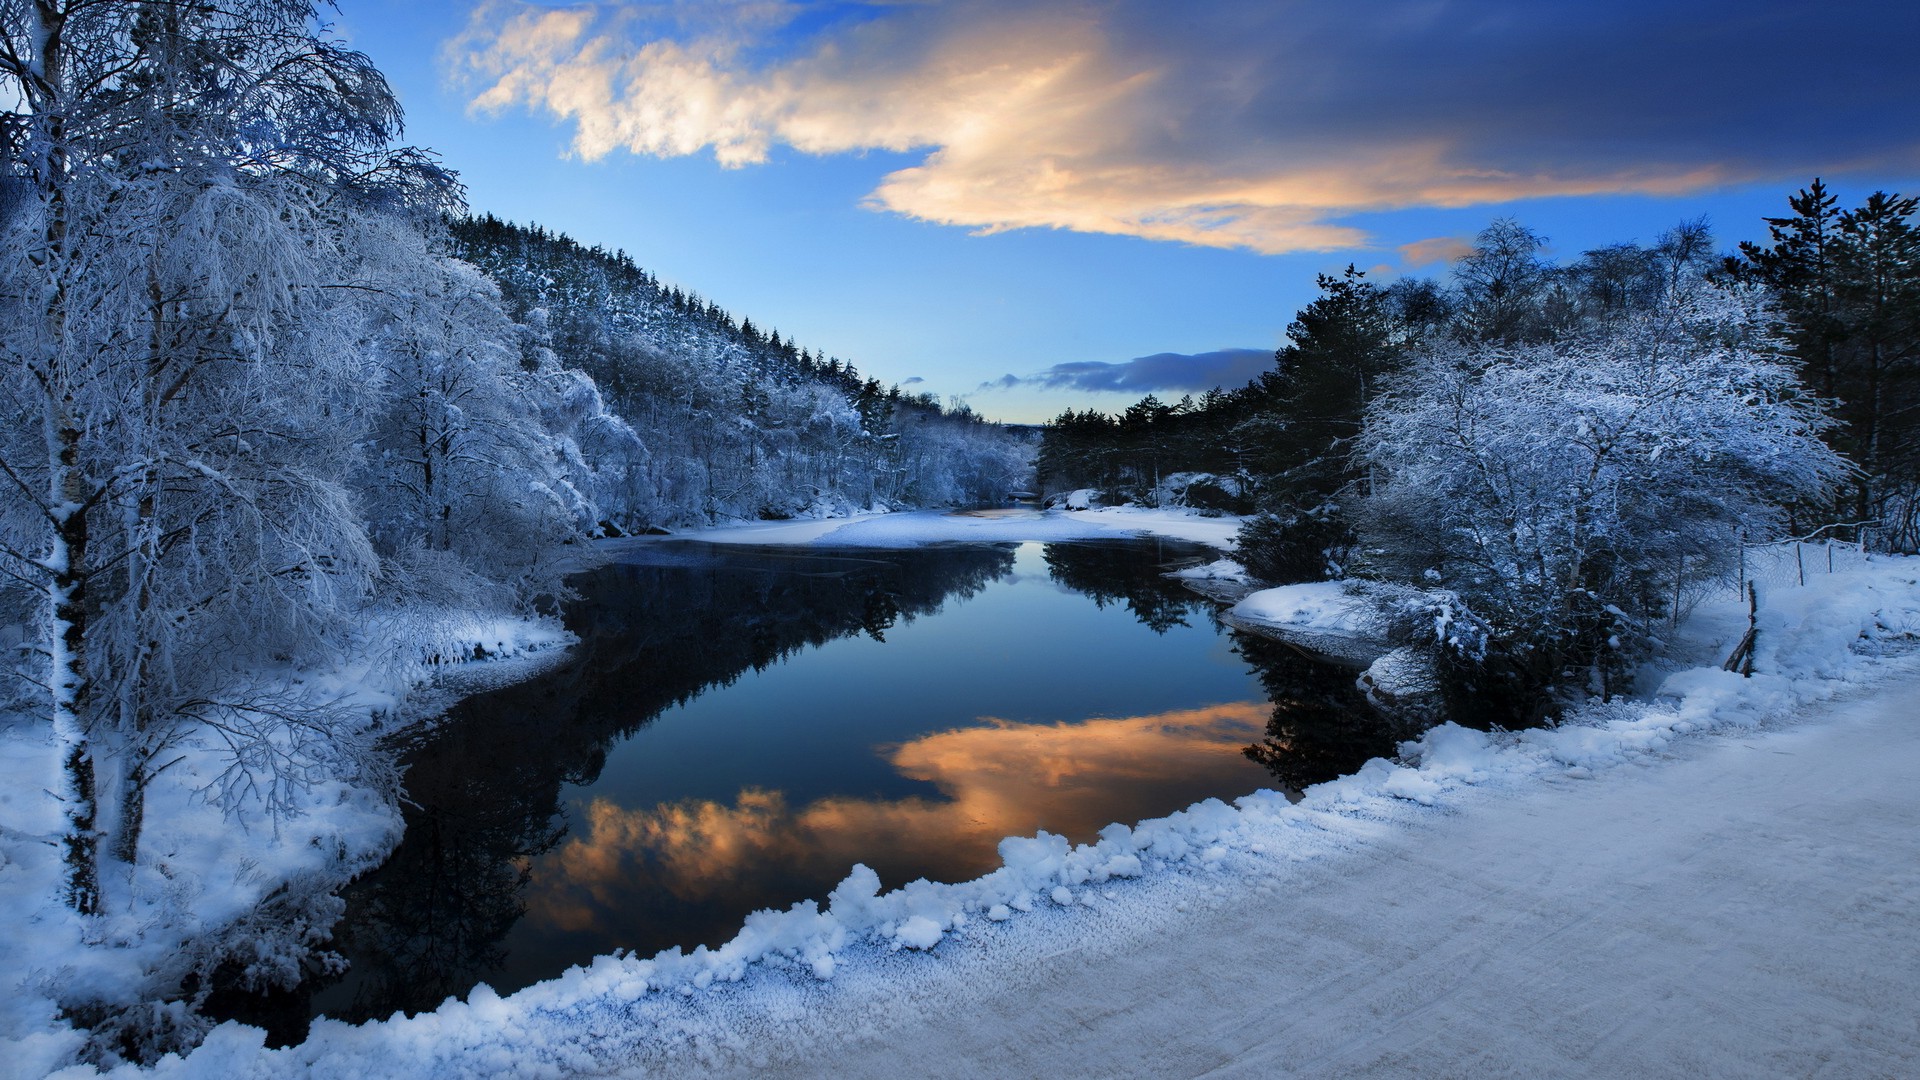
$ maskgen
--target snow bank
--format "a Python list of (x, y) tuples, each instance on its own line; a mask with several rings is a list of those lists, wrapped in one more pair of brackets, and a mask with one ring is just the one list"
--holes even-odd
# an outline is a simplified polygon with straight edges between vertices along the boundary
[(1244, 598), (1256, 588), (1256, 583), (1239, 562), (1229, 558), (1220, 558), (1211, 562), (1182, 568), (1172, 572), (1168, 576), (1180, 581), (1188, 588), (1220, 604), (1230, 606)]
[(1226, 551), (1233, 551), (1237, 545), (1237, 534), (1245, 519), (1241, 516), (1224, 514), (1213, 515), (1183, 508), (1148, 508), (1132, 506), (1121, 506), (1087, 511), (1076, 515), (1080, 519), (1093, 521), (1113, 529), (1148, 536), (1156, 536), (1202, 544)]
[(363, 651), (378, 653), (394, 647), (405, 650), (409, 660), (431, 667), (519, 657), (571, 644), (573, 636), (557, 622), (464, 612), (430, 612), (408, 610), (382, 613), (369, 620), (370, 625)]
[(1444, 719), (1445, 697), (1428, 654), (1416, 647), (1403, 646), (1389, 651), (1373, 660), (1358, 678), (1357, 685), (1370, 704), (1384, 716), (1423, 727)]
[(1169, 575), (1177, 579), (1188, 581), (1215, 581), (1244, 584), (1250, 580), (1246, 570), (1240, 563), (1231, 559), (1223, 558), (1209, 563), (1183, 568)]
[[(1811, 579), (1807, 588), (1762, 594), (1759, 672), (1750, 680), (1719, 670), (1717, 660), (1669, 675), (1651, 701), (1589, 706), (1555, 729), (1489, 734), (1448, 723), (1403, 746), (1398, 762), (1375, 759), (1351, 776), (1311, 787), (1298, 804), (1264, 791), (1227, 805), (1212, 799), (1165, 818), (1106, 828), (1095, 843), (1076, 846), (1047, 833), (1002, 841), (1000, 870), (958, 885), (918, 881), (885, 893), (873, 871), (858, 865), (821, 908), (813, 901), (752, 915), (736, 938), (717, 949), (670, 950), (653, 957), (609, 956), (503, 999), (484, 986), (432, 1013), (358, 1026), (321, 1021), (301, 1046), (267, 1051), (258, 1030), (223, 1024), (190, 1056), (166, 1058), (150, 1070), (120, 1069), (114, 1075), (160, 1077), (537, 1076), (611, 1069), (676, 1076), (689, 1061), (758, 1060), (769, 1038), (834, 1039), (852, 1035), (818, 1020), (837, 996), (857, 996), (873, 1010), (859, 1022), (869, 1032), (920, 1008), (912, 994), (900, 992), (986, 956), (1018, 951), (1036, 976), (1098, 942), (1127, 937), (1145, 946), (1191, 906), (1222, 902), (1229, 884), (1261, 888), (1308, 860), (1324, 860), (1363, 848), (1402, 822), (1474, 799), (1646, 760), (1683, 737), (1754, 728), (1875, 678), (1887, 668), (1872, 646), (1920, 637), (1920, 560), (1877, 558), (1858, 572)], [(58, 1044), (16, 1038), (14, 1060), (58, 1063)], [(56, 1075), (93, 1076), (81, 1066)]]
[(1365, 597), (1352, 591), (1346, 583), (1329, 581), (1293, 584), (1259, 591), (1247, 597), (1233, 608), (1233, 613), (1242, 618), (1275, 627), (1299, 631), (1360, 636), (1371, 634), (1378, 629), (1371, 602)]

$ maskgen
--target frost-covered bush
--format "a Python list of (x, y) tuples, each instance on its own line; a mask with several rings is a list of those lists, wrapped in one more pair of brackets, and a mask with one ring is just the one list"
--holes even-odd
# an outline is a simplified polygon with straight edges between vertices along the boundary
[(1166, 475), (1145, 494), (1145, 501), (1150, 505), (1160, 507), (1185, 507), (1197, 510), (1227, 513), (1246, 513), (1252, 509), (1252, 501), (1248, 495), (1249, 481), (1245, 475), (1225, 475), (1203, 472), (1177, 472)]

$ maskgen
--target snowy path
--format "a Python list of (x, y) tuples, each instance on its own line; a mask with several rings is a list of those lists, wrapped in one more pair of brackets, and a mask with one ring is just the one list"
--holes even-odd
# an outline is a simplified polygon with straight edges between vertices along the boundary
[[(971, 987), (931, 986), (901, 998), (895, 1016), (866, 1014), (866, 1036), (848, 1042), (828, 1034), (849, 1027), (833, 1006), (755, 1046), (752, 1064), (786, 1075), (851, 1077), (996, 1076), (1920, 1076), (1920, 698), (1920, 676), (1905, 674), (1785, 731), (1681, 741), (1663, 759), (1520, 794), (1471, 800), (1464, 810), (1383, 832), (1366, 852), (1300, 866), (1272, 892), (1245, 888), (1142, 951), (1114, 950), (1073, 965), (970, 964)], [(665, 1075), (694, 1063), (651, 1061)]]

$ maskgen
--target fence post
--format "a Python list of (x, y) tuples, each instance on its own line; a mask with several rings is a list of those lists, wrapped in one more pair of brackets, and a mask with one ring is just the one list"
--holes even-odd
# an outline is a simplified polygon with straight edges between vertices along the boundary
[(1746, 580), (1746, 564), (1745, 555), (1746, 547), (1744, 530), (1739, 530), (1737, 534), (1738, 554), (1738, 564), (1736, 584), (1736, 598), (1740, 597), (1745, 591)]
[(1802, 552), (1802, 545), (1796, 540), (1794, 544), (1798, 577), (1798, 582), (1801, 587), (1805, 587), (1805, 573)]
[(1749, 628), (1723, 665), (1723, 670), (1740, 673), (1744, 677), (1751, 677), (1757, 640), (1757, 588), (1752, 582), (1748, 582), (1746, 588), (1749, 604)]
[(1746, 678), (1750, 678), (1753, 672), (1755, 654), (1757, 650), (1757, 586), (1750, 580), (1748, 586), (1750, 613), (1747, 639), (1748, 647), (1741, 674)]

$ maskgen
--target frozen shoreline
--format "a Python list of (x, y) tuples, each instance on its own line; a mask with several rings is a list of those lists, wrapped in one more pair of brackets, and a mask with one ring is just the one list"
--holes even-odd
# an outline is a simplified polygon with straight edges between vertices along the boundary
[(977, 511), (909, 511), (848, 517), (731, 524), (662, 536), (648, 536), (602, 541), (597, 547), (615, 558), (625, 548), (672, 540), (690, 540), (717, 544), (844, 547), (899, 548), (946, 542), (1044, 542), (1154, 537), (1191, 542), (1230, 552), (1243, 518), (1231, 515), (1203, 516), (1191, 510), (1115, 507), (1078, 511), (1019, 509), (1012, 508)]
[[(762, 1061), (793, 1064), (817, 1051), (820, 1070), (841, 1070), (840, 1048), (868, 1044), (885, 1066), (885, 1032), (938, 1030), (956, 1054), (999, 1038), (993, 1028), (948, 1021), (982, 1005), (974, 996), (1000, 986), (1013, 997), (1055, 985), (1073, 993), (1072, 973), (1096, 957), (1142, 957), (1153, 979), (1197, 969), (1200, 994), (1209, 994), (1208, 960), (1185, 951), (1191, 923), (1258, 902), (1279, 923), (1312, 883), (1343, 878), (1426, 836), (1437, 838), (1426, 862), (1451, 866), (1461, 889), (1474, 889), (1476, 860), (1446, 856), (1446, 823), (1456, 814), (1492, 822), (1535, 820), (1573, 781), (1602, 777), (1595, 790), (1646, 781), (1685, 819), (1693, 781), (1662, 788), (1668, 757), (1713, 758), (1733, 740), (1696, 737), (1702, 732), (1749, 733), (1804, 712), (1851, 688), (1881, 683), (1880, 701), (1907, 685), (1886, 680), (1916, 663), (1863, 656), (1854, 646), (1920, 632), (1920, 597), (1914, 560), (1874, 559), (1862, 569), (1778, 593), (1763, 607), (1762, 674), (1748, 681), (1707, 666), (1669, 676), (1655, 701), (1595, 709), (1560, 729), (1490, 736), (1447, 725), (1409, 747), (1405, 766), (1376, 760), (1352, 777), (1317, 786), (1297, 807), (1270, 792), (1108, 831), (1100, 843), (1075, 849), (1048, 837), (1007, 842), (1003, 870), (960, 885), (916, 884), (879, 896), (857, 869), (821, 909), (808, 904), (752, 916), (739, 938), (723, 948), (649, 958), (609, 957), (503, 999), (483, 988), (430, 1014), (357, 1027), (323, 1021), (302, 1046), (266, 1052), (257, 1031), (225, 1024), (189, 1057), (163, 1059), (154, 1075), (550, 1075), (609, 1070), (676, 1075), (700, 1066), (746, 1068)], [(1432, 907), (1419, 887), (1375, 898), (1376, 945), (1399, 954), (1404, 931), (1451, 924), (1461, 913)], [(1715, 609), (1696, 618), (1695, 651), (1710, 656), (1736, 622)], [(1915, 747), (1856, 750), (1860, 768), (1901, 770)], [(1549, 869), (1569, 864), (1564, 838), (1537, 832), (1530, 846)], [(1631, 842), (1598, 874), (1643, 870)], [(1096, 1042), (1137, 1054), (1142, 1046), (1098, 1025)], [(1267, 963), (1234, 941), (1216, 941), (1211, 953)], [(1392, 1001), (1419, 994), (1387, 978), (1374, 989)], [(1132, 1014), (1146, 1008), (1117, 989), (1113, 1012)], [(1020, 1068), (1067, 1067), (1063, 1059), (1021, 1059)], [(1108, 1058), (1096, 1071), (1151, 1073)], [(1763, 822), (1781, 809), (1762, 802), (1749, 808)], [(1059, 1024), (1041, 1009), (1034, 1023), (1058, 1035)], [(1870, 874), (1889, 870), (1871, 857), (1861, 861)], [(1691, 849), (1676, 839), (1667, 857)], [(1579, 902), (1605, 907), (1605, 894)], [(956, 1070), (976, 1063), (948, 1057)]]
[[(1910, 798), (1920, 741), (1905, 704), (1920, 688), (1920, 662), (1909, 659), (1869, 696), (1823, 706), (1812, 720), (1735, 738), (1685, 739), (1630, 768), (1448, 800), (1445, 810), (1406, 810), (1386, 821), (1354, 821), (1351, 849), (1243, 871), (1220, 892), (1203, 877), (1185, 883), (1201, 902), (1128, 935), (1102, 939), (1068, 929), (960, 953), (945, 971), (899, 969), (900, 986), (865, 985), (809, 1002), (807, 1013), (770, 1033), (705, 1048), (695, 1045), (622, 1075), (743, 1075), (769, 1069), (786, 1076), (870, 1078), (1001, 1075), (1198, 1076), (1902, 1076), (1920, 1069), (1911, 1003), (1920, 991), (1920, 810)], [(1033, 963), (1040, 950), (1071, 950), (1072, 963)]]

